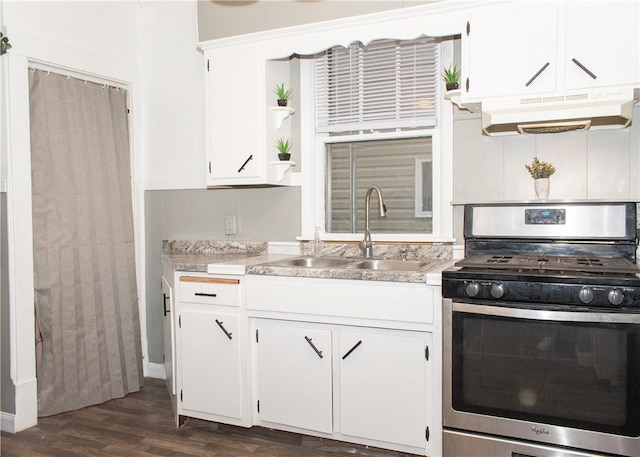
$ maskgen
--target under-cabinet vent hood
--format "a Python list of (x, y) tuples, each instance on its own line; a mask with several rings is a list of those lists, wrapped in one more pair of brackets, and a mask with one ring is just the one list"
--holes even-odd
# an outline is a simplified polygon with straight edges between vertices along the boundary
[(624, 128), (631, 124), (634, 100), (634, 89), (615, 90), (604, 93), (600, 91), (573, 95), (547, 97), (500, 100), (485, 100), (482, 104), (482, 127), (485, 134), (491, 136), (522, 134), (558, 133), (573, 130)]

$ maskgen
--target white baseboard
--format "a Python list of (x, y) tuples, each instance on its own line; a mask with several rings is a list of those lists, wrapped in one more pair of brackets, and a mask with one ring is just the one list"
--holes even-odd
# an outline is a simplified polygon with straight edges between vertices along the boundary
[(4, 412), (0, 412), (0, 430), (4, 432), (15, 434), (16, 432), (15, 418), (15, 414), (8, 413)]
[(166, 379), (165, 369), (163, 364), (153, 363), (147, 363), (143, 368), (143, 372), (145, 377), (155, 378), (156, 379)]
[(15, 403), (14, 427), (16, 433), (37, 425), (38, 417), (37, 386), (37, 379), (33, 377), (18, 383), (14, 383)]
[[(17, 420), (15, 414), (0, 411), (0, 431), (7, 432), (13, 434), (37, 424), (37, 394), (35, 390), (36, 383), (35, 379), (16, 387), (16, 397), (18, 401), (22, 401), (21, 404), (24, 410), (21, 421)], [(150, 363), (143, 366), (143, 372), (145, 377), (161, 379), (166, 379), (165, 369), (163, 364)]]

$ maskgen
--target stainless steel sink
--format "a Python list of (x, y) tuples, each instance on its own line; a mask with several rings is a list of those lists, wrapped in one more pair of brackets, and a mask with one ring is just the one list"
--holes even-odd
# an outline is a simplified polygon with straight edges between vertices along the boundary
[(422, 260), (408, 260), (386, 259), (377, 258), (377, 259), (354, 258), (301, 256), (268, 263), (269, 266), (278, 267), (305, 268), (325, 268), (348, 269), (371, 270), (394, 271), (404, 271), (406, 272), (419, 271), (431, 264), (431, 262)]
[(349, 263), (349, 260), (343, 258), (317, 257), (306, 256), (304, 257), (299, 257), (291, 259), (288, 259), (271, 263), (272, 266), (291, 267), (321, 268), (326, 268), (343, 266)]
[(424, 268), (430, 264), (430, 262), (423, 261), (405, 260), (379, 259), (373, 259), (351, 263), (348, 268), (379, 270), (402, 271), (418, 271)]

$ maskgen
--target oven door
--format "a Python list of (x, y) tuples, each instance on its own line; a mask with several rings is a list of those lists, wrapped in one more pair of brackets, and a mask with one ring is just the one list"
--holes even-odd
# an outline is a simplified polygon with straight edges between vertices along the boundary
[(640, 314), (611, 312), (594, 312), (560, 311), (551, 307), (539, 306), (535, 309), (462, 303), (445, 299), (443, 318), (444, 357), (443, 390), (443, 421), (445, 428), (513, 438), (627, 456), (640, 456)]

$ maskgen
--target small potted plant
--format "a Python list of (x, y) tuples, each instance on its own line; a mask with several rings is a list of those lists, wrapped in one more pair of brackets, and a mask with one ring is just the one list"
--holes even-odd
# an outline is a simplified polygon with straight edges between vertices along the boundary
[(530, 164), (526, 164), (525, 167), (534, 180), (534, 187), (537, 199), (546, 199), (548, 198), (550, 182), (549, 177), (555, 173), (555, 168), (551, 163), (540, 160), (535, 156)]
[(278, 155), (279, 160), (283, 161), (287, 161), (290, 159), (291, 141), (287, 138), (281, 137), (276, 140), (275, 145), (279, 152)]
[(443, 68), (442, 77), (446, 85), (447, 91), (452, 90), (458, 89), (459, 87), (458, 80), (459, 82), (460, 73), (456, 65), (452, 64), (447, 68)]
[(287, 106), (288, 101), (291, 97), (292, 93), (292, 89), (287, 89), (284, 83), (275, 85), (274, 92), (277, 97), (277, 102), (278, 106)]
[(2, 32), (0, 32), (0, 55), (4, 55), (7, 51), (8, 50), (12, 48), (12, 46), (9, 42), (9, 41), (8, 37), (4, 36)]

